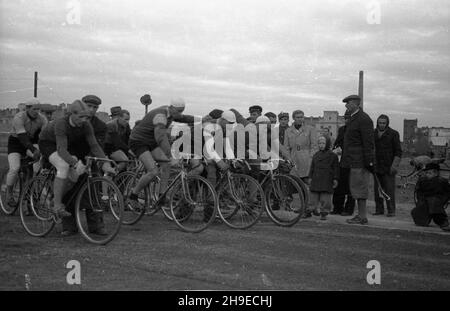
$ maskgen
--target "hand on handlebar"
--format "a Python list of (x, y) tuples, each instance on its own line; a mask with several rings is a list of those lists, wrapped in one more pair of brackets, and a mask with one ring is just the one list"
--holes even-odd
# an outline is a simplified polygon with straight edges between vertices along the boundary
[(229, 164), (222, 160), (221, 160), (217, 162), (217, 166), (218, 166), (220, 170), (225, 171), (229, 169)]

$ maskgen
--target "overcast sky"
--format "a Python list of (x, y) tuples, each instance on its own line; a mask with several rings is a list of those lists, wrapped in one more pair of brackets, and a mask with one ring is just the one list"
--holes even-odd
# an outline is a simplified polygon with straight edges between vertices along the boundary
[(70, 102), (87, 94), (96, 94), (104, 100), (100, 110), (108, 111), (111, 106), (120, 105), (131, 111), (133, 121), (142, 117), (144, 108), (139, 101), (140, 96), (148, 92), (152, 95), (154, 107), (167, 104), (171, 97), (181, 96), (186, 100), (188, 113), (203, 115), (215, 108), (237, 108), (247, 117), (249, 105), (260, 104), (266, 113), (303, 109), (306, 115), (320, 116), (325, 109), (344, 112), (343, 97), (357, 92), (359, 69), (365, 72), (365, 109), (374, 120), (381, 112), (390, 115), (392, 127), (403, 132), (403, 118), (418, 118), (420, 126), (450, 126), (450, 0), (394, 1), (246, 1), (238, 0), (122, 1), (0, 0), (0, 107), (13, 107), (33, 94), (33, 71), (39, 71), (39, 99), (48, 103)]

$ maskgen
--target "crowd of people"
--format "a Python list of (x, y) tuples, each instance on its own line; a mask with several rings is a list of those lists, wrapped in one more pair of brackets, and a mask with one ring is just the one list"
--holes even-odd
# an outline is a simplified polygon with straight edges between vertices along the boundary
[[(307, 218), (316, 215), (325, 221), (329, 213), (352, 217), (356, 206), (356, 215), (346, 221), (350, 224), (368, 225), (367, 200), (369, 196), (369, 180), (373, 176), (376, 207), (373, 215), (385, 215), (392, 218), (396, 215), (395, 196), (395, 182), (402, 154), (399, 133), (389, 126), (389, 117), (383, 114), (378, 117), (375, 128), (372, 119), (360, 108), (361, 100), (358, 95), (351, 95), (343, 99), (346, 109), (344, 126), (340, 127), (336, 138), (331, 136), (329, 129), (318, 132), (315, 127), (306, 124), (303, 111), (297, 109), (291, 113), (281, 112), (277, 115), (273, 112), (264, 112), (261, 106), (256, 105), (249, 108), (249, 117), (245, 118), (237, 109), (226, 110), (214, 109), (201, 119), (202, 124), (215, 124), (225, 138), (228, 125), (240, 124), (245, 127), (252, 123), (256, 126), (258, 136), (262, 124), (269, 128), (268, 146), (279, 156), (295, 164), (289, 173), (309, 185), (310, 202), (302, 217)], [(67, 115), (50, 122), (39, 112), (39, 101), (35, 97), (25, 103), (26, 109), (15, 116), (8, 144), (7, 200), (11, 201), (10, 193), (18, 175), (21, 157), (28, 156), (37, 160), (41, 156), (56, 168), (53, 209), (63, 220), (63, 235), (75, 234), (76, 228), (71, 207), (65, 206), (65, 195), (85, 170), (84, 157), (90, 154), (101, 158), (108, 157), (120, 164), (115, 169), (106, 161), (101, 168), (106, 174), (126, 169), (127, 159), (136, 158), (144, 165), (146, 172), (139, 180), (127, 199), (137, 203), (139, 193), (159, 174), (161, 181), (160, 193), (164, 192), (168, 183), (171, 166), (178, 162), (173, 155), (173, 147), (169, 129), (174, 121), (192, 126), (197, 121), (194, 116), (184, 114), (185, 102), (182, 98), (172, 99), (169, 105), (161, 106), (151, 110), (131, 129), (129, 124), (130, 112), (118, 106), (111, 108), (111, 120), (106, 123), (95, 116), (102, 101), (97, 95), (87, 95), (68, 106)], [(419, 189), (426, 189), (421, 192), (419, 215), (429, 221), (415, 222), (419, 225), (428, 225), (432, 218), (444, 231), (450, 231), (448, 219), (443, 207), (449, 198), (449, 184), (438, 176), (439, 167), (427, 165), (426, 170), (437, 173), (427, 174), (419, 185)], [(229, 170), (228, 158), (237, 157), (236, 148), (225, 142), (223, 155), (215, 151), (213, 138), (218, 132), (204, 128), (201, 137), (192, 136), (208, 151), (208, 163), (204, 164), (196, 158), (191, 161), (192, 172), (205, 174), (210, 181), (215, 184), (217, 170)], [(90, 231), (99, 234), (105, 234), (101, 216), (91, 216)], [(257, 150), (252, 159), (262, 157)], [(412, 218), (418, 213), (416, 208)], [(259, 164), (263, 161), (252, 162)]]

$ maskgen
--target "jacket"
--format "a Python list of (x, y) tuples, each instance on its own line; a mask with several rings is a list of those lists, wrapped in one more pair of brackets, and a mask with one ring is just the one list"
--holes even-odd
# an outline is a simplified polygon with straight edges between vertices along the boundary
[(343, 146), (343, 152), (341, 160), (341, 167), (348, 168), (359, 168), (368, 167), (370, 163), (375, 163), (375, 151), (373, 123), (370, 117), (363, 111), (360, 110), (350, 118), (345, 130)]
[(394, 161), (395, 156), (399, 160), (402, 155), (402, 151), (400, 142), (399, 133), (389, 127), (387, 127), (383, 134), (379, 138), (379, 130), (375, 128), (374, 134), (375, 144), (376, 162), (375, 171), (380, 174), (390, 174), (390, 169)]
[(333, 180), (339, 180), (339, 163), (338, 156), (329, 149), (330, 141), (331, 140), (327, 139), (327, 145), (326, 150), (319, 151), (315, 153), (312, 159), (309, 173), (309, 177), (311, 180), (310, 191), (315, 192), (324, 192), (333, 193)]

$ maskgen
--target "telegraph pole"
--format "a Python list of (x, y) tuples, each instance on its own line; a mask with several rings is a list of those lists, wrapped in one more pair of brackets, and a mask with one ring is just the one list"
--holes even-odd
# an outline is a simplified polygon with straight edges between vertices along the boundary
[(37, 90), (38, 76), (38, 72), (34, 72), (34, 97), (37, 98)]
[(361, 110), (363, 107), (363, 88), (364, 80), (363, 82), (364, 77), (364, 73), (365, 72), (361, 71), (359, 73), (359, 81), (358, 96), (361, 98), (360, 105)]

